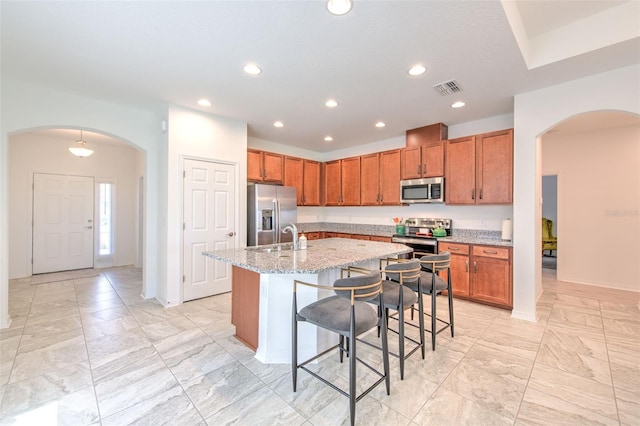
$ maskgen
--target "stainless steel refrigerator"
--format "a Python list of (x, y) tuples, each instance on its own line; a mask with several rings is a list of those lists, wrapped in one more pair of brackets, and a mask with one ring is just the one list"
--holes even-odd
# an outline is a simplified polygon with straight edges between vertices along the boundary
[(297, 222), (297, 207), (296, 188), (283, 186), (250, 183), (247, 192), (247, 204), (248, 208), (247, 221), (248, 225), (247, 242), (248, 246), (279, 243), (292, 241), (292, 233), (282, 233), (283, 228), (288, 225)]

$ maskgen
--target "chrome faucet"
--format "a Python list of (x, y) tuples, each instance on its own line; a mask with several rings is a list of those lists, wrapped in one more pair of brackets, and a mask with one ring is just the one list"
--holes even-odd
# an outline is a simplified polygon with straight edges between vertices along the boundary
[(283, 232), (289, 232), (293, 234), (293, 250), (296, 251), (298, 250), (298, 231), (296, 225), (292, 223), (288, 225), (283, 228)]

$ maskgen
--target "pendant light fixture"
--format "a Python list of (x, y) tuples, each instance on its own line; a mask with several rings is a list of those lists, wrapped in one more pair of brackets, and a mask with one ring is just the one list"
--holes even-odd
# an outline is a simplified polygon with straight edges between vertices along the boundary
[(328, 0), (327, 4), (327, 8), (329, 12), (335, 15), (342, 15), (346, 14), (351, 10), (352, 6), (352, 0)]
[(76, 145), (68, 148), (70, 152), (76, 156), (83, 158), (92, 155), (94, 151), (90, 149), (86, 148), (86, 143), (83, 139), (83, 134), (81, 129), (80, 131), (80, 139), (76, 141)]

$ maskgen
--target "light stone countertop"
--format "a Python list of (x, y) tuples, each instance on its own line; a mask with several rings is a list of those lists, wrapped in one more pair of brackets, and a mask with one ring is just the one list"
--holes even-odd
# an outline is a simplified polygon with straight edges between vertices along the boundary
[[(371, 260), (387, 257), (391, 257), (411, 252), (412, 249), (402, 244), (389, 243), (339, 238), (330, 238), (308, 241), (308, 249), (295, 251), (291, 250), (291, 243), (281, 245), (282, 251), (261, 252), (252, 250), (257, 247), (229, 249), (202, 252), (205, 256), (249, 270), (260, 273), (271, 274), (314, 274), (325, 270), (344, 267)], [(278, 246), (276, 245), (257, 246), (265, 248)]]
[(479, 236), (463, 235), (459, 236), (454, 234), (454, 235), (447, 237), (437, 238), (439, 243), (443, 243), (447, 242), (464, 244), (483, 245), (499, 246), (506, 247), (513, 247), (513, 242), (509, 240), (502, 240), (498, 238), (488, 238)]

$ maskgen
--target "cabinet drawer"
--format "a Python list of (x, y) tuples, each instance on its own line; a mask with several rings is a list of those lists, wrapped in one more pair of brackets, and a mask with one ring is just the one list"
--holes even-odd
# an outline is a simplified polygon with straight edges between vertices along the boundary
[(487, 257), (501, 259), (509, 259), (510, 256), (510, 252), (509, 248), (498, 247), (490, 246), (473, 246), (473, 255), (476, 256)]
[(439, 252), (449, 251), (452, 254), (469, 255), (469, 244), (463, 244), (444, 242), (438, 242), (438, 248)]

